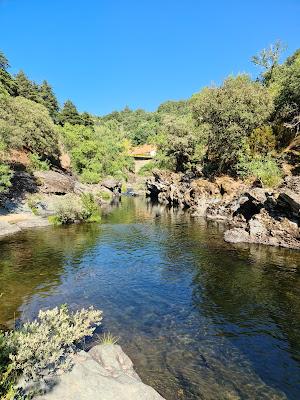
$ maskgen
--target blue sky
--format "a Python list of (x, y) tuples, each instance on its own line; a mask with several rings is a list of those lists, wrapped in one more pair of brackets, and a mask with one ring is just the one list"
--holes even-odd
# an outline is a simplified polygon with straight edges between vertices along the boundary
[(22, 68), (31, 79), (38, 81), (46, 79), (51, 83), (61, 103), (70, 97), (81, 111), (88, 111), (99, 115), (126, 107), (154, 110), (163, 100), (187, 98), (204, 86), (220, 82), (228, 75), (246, 71), (254, 76), (259, 72), (250, 62), (251, 56), (279, 38), (288, 45), (287, 56), (300, 46), (300, 0), (227, 0), (221, 1), (177, 0), (0, 0), (0, 48), (9, 58), (13, 73)]

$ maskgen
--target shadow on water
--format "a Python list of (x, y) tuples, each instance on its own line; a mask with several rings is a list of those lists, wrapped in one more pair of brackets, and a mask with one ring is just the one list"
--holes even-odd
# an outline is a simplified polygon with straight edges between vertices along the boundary
[(137, 370), (144, 381), (153, 386), (169, 400), (184, 399), (300, 399), (300, 253), (291, 251), (260, 246), (228, 245), (222, 239), (223, 226), (200, 219), (194, 219), (179, 210), (169, 210), (150, 204), (139, 198), (123, 198), (120, 204), (104, 213), (102, 225), (76, 225), (63, 228), (49, 228), (24, 232), (0, 243), (1, 258), (0, 265), (0, 323), (9, 326), (12, 322), (14, 313), (23, 320), (32, 319), (40, 308), (66, 303), (75, 308), (92, 304), (104, 310), (104, 321), (102, 329), (120, 337), (120, 344), (133, 360)]

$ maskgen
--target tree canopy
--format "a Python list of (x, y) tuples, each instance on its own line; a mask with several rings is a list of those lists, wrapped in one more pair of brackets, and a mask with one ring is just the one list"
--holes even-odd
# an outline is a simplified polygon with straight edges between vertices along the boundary
[[(252, 61), (263, 70), (255, 81), (245, 74), (230, 76), (219, 86), (207, 87), (196, 93), (189, 99), (163, 102), (153, 113), (141, 109), (133, 110), (126, 106), (122, 111), (116, 111), (104, 116), (95, 116), (85, 112), (78, 112), (76, 105), (69, 99), (61, 107), (50, 84), (45, 80), (40, 84), (29, 79), (22, 70), (15, 76), (9, 73), (9, 62), (4, 54), (0, 52), (0, 149), (24, 148), (40, 159), (57, 159), (61, 148), (70, 154), (72, 165), (72, 171), (78, 175), (83, 182), (96, 183), (106, 175), (111, 175), (124, 178), (132, 169), (132, 160), (128, 155), (130, 147), (149, 143), (158, 145), (158, 155), (153, 166), (168, 168), (180, 172), (184, 172), (196, 167), (209, 177), (216, 174), (229, 173), (235, 175), (253, 174), (259, 176), (274, 174), (280, 175), (280, 164), (285, 156), (282, 150), (292, 142), (300, 132), (300, 49), (280, 64), (280, 57), (284, 47), (280, 41), (252, 57)], [(0, 189), (9, 179), (8, 167), (0, 156), (0, 168), (4, 175), (0, 185)]]
[(270, 116), (273, 110), (273, 100), (267, 89), (258, 82), (254, 82), (246, 75), (239, 75), (236, 77), (230, 77), (225, 80), (222, 86), (218, 87), (206, 88), (192, 97), (191, 102), (194, 117), (198, 124), (208, 123), (210, 128), (209, 133), (207, 154), (209, 161), (217, 165), (217, 170), (221, 172), (232, 169), (236, 165), (239, 155), (243, 148), (244, 141), (251, 133), (256, 128), (264, 125)]

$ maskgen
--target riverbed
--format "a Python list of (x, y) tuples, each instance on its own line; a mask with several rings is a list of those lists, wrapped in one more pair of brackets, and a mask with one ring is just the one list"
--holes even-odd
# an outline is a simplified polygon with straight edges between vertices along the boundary
[(35, 317), (39, 309), (66, 303), (73, 309), (91, 305), (104, 310), (104, 319), (101, 329), (96, 333), (110, 332), (119, 338), (119, 343), (134, 362), (136, 370), (144, 382), (150, 384), (168, 400), (269, 399), (300, 399), (300, 252), (257, 245), (231, 245), (223, 241), (224, 226), (198, 218), (191, 218), (188, 213), (151, 204), (140, 198), (125, 198), (105, 213), (100, 224), (83, 224), (64, 227), (46, 227), (24, 231), (0, 241), (0, 324), (6, 328)]

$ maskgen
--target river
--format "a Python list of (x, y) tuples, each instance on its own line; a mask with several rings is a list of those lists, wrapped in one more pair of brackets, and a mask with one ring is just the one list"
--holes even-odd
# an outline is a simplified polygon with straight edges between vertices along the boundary
[(223, 241), (223, 226), (216, 223), (190, 217), (188, 213), (152, 205), (141, 198), (124, 198), (120, 204), (103, 215), (102, 224), (85, 224), (62, 227), (52, 227), (28, 230), (0, 241), (0, 325), (10, 327), (16, 322), (29, 320), (36, 316), (39, 309), (67, 303), (72, 309), (92, 305), (103, 310), (105, 319), (98, 333), (109, 332), (119, 337), (119, 343), (134, 362), (137, 371), (145, 383), (150, 384), (168, 400), (300, 399), (300, 252), (255, 245), (231, 245)]

